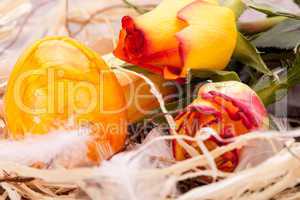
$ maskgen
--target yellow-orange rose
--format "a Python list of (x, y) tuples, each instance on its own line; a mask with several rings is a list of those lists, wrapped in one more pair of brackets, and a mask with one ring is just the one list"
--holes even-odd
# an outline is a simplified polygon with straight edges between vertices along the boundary
[(89, 149), (88, 156), (91, 160), (98, 163), (103, 159), (108, 158), (123, 148), (127, 132), (127, 116), (125, 107), (126, 103), (122, 89), (114, 73), (96, 53), (78, 42), (72, 39), (65, 37), (48, 37), (37, 42), (20, 57), (10, 76), (5, 97), (5, 115), (10, 137), (14, 139), (19, 139), (31, 134), (45, 134), (50, 131), (62, 128), (65, 126), (78, 127), (88, 127), (94, 139), (91, 143), (88, 144)]
[(122, 29), (120, 33), (118, 45), (114, 52), (116, 56), (125, 61), (147, 69), (153, 72), (161, 74), (168, 79), (175, 79), (185, 77), (190, 69), (224, 69), (229, 62), (236, 45), (237, 35), (234, 12), (228, 8), (222, 7), (215, 0), (163, 0), (155, 9), (143, 15), (133, 18), (129, 16), (122, 17)]
[[(188, 135), (194, 138), (201, 128), (212, 128), (221, 138), (226, 139), (232, 138), (252, 131), (268, 129), (269, 123), (267, 112), (263, 104), (255, 92), (246, 85), (242, 83), (233, 81), (227, 81), (229, 82), (209, 83), (202, 86), (199, 91), (198, 98), (191, 104), (187, 107), (185, 111), (179, 114), (176, 118), (177, 131), (179, 134)], [(228, 172), (232, 172), (237, 167), (239, 160), (240, 150), (237, 149), (224, 154), (215, 160), (219, 169)], [(174, 155), (177, 160), (183, 160), (189, 157), (188, 153), (174, 140), (173, 147)], [(206, 146), (209, 150), (212, 150), (219, 146), (226, 145), (226, 142), (220, 140), (213, 136), (204, 142)], [(191, 143), (193, 146), (197, 147), (197, 144)]]

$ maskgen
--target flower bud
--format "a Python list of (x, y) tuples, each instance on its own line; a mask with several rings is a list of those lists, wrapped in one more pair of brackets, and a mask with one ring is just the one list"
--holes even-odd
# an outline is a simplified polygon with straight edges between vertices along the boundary
[(229, 62), (236, 45), (237, 37), (237, 32), (234, 13), (228, 8), (220, 6), (216, 0), (163, 0), (156, 8), (149, 12), (140, 16), (133, 18), (129, 16), (122, 17), (122, 29), (119, 36), (119, 42), (113, 54), (119, 58), (125, 61), (147, 69), (155, 73), (161, 74), (167, 79), (172, 79), (185, 78), (190, 69), (206, 69), (204, 70), (214, 69), (223, 70)]
[[(177, 130), (178, 134), (187, 135), (193, 137), (197, 136), (202, 128), (210, 128), (220, 136), (223, 140), (221, 140), (213, 136), (211, 136), (204, 142), (208, 150), (212, 150), (216, 148), (227, 144), (224, 139), (232, 138), (254, 131), (268, 129), (269, 122), (267, 112), (263, 104), (255, 92), (245, 84), (234, 81), (227, 81), (229, 82), (209, 83), (205, 84), (199, 89), (198, 98), (176, 117)], [(232, 151), (224, 154), (215, 160), (218, 168), (223, 171), (232, 172), (237, 166), (239, 162), (240, 149), (236, 149)], [(189, 157), (186, 151), (174, 140), (173, 145), (174, 155), (177, 160), (183, 160)], [(189, 143), (198, 149), (196, 143)]]

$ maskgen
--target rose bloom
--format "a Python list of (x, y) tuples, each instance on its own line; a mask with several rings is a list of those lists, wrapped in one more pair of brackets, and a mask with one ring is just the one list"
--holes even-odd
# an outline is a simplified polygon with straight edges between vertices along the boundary
[[(252, 131), (263, 130), (267, 130), (269, 126), (268, 114), (262, 102), (253, 90), (243, 83), (232, 81), (227, 82), (209, 83), (204, 85), (199, 89), (198, 98), (176, 117), (177, 133), (183, 135), (187, 135), (193, 137), (197, 136), (202, 128), (210, 128), (218, 134), (223, 139), (228, 139), (248, 133)], [(236, 168), (239, 162), (240, 149), (236, 149), (226, 153), (216, 159), (217, 166), (221, 171), (232, 172)], [(189, 158), (188, 154), (181, 145), (174, 140), (173, 145), (174, 156), (178, 160), (183, 160)], [(217, 137), (212, 136), (204, 142), (207, 148), (211, 150), (226, 144), (225, 140), (220, 141)], [(195, 142), (188, 142), (193, 146), (200, 151)]]
[(220, 6), (217, 0), (163, 0), (156, 8), (149, 12), (135, 18), (128, 16), (123, 17), (122, 22), (122, 28), (120, 32), (118, 45), (114, 51), (115, 56), (125, 61), (147, 69), (155, 73), (161, 74), (167, 79), (176, 79), (185, 77), (190, 69), (224, 69), (229, 62), (236, 45), (237, 37), (237, 32), (234, 13), (228, 8)]
[(65, 37), (49, 37), (38, 41), (29, 48), (24, 53), (17, 62), (10, 76), (4, 100), (5, 114), (5, 118), (9, 132), (9, 136), (13, 139), (21, 139), (28, 135), (45, 134), (52, 131), (60, 129), (66, 129), (87, 128), (91, 133), (94, 139), (88, 144), (88, 158), (93, 162), (98, 163), (102, 160), (110, 157), (115, 153), (123, 149), (127, 133), (127, 114), (124, 108), (126, 104), (122, 89), (114, 73), (96, 53), (78, 42), (72, 39)]

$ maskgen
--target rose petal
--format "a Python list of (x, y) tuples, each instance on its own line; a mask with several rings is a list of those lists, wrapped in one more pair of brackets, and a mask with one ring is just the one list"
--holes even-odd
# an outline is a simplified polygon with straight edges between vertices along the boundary
[(199, 96), (207, 98), (207, 94), (211, 95), (211, 91), (216, 94), (221, 94), (237, 106), (246, 116), (252, 118), (249, 120), (258, 125), (254, 127), (260, 127), (260, 129), (267, 129), (269, 125), (267, 113), (266, 109), (262, 102), (254, 91), (248, 86), (242, 83), (234, 81), (226, 81), (228, 82), (210, 83), (206, 84), (199, 89)]
[(210, 69), (224, 69), (228, 63), (235, 48), (237, 35), (234, 13), (230, 9), (213, 4), (198, 0), (182, 9), (178, 14), (178, 18), (186, 22), (189, 25), (176, 34), (177, 37), (180, 42), (180, 53), (181, 57), (184, 62), (184, 67), (182, 72), (182, 76), (185, 76), (189, 69), (195, 68)]

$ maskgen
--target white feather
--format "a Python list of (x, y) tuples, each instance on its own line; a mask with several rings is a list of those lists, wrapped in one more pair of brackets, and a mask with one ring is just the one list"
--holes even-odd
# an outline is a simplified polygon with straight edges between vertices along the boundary
[(34, 136), (29, 137), (23, 140), (14, 141), (12, 140), (0, 140), (0, 160), (5, 161), (15, 162), (21, 164), (27, 165), (31, 165), (35, 163), (40, 162), (47, 164), (53, 163), (62, 165), (66, 167), (70, 167), (80, 165), (87, 162), (86, 154), (87, 150), (86, 143), (89, 139), (88, 134), (84, 132), (76, 130), (77, 131), (58, 131), (44, 135)]
[[(85, 184), (81, 185), (85, 191), (87, 191), (92, 199), (97, 199), (100, 195), (102, 199), (109, 200), (111, 199), (116, 200), (137, 200), (144, 199), (142, 200), (164, 199), (171, 193), (176, 192), (174, 190), (176, 182), (175, 178), (171, 176), (166, 176), (164, 173), (152, 174), (151, 169), (165, 166), (169, 164), (154, 158), (163, 157), (168, 160), (172, 160), (171, 150), (167, 142), (162, 140), (162, 141), (154, 143), (148, 147), (145, 151), (140, 151), (139, 146), (132, 151), (119, 153), (110, 160), (108, 161), (104, 161), (99, 168), (97, 173), (100, 176), (92, 178), (93, 185), (89, 179), (89, 184)], [(146, 141), (149, 141), (160, 134), (159, 130), (154, 129), (146, 139)]]

